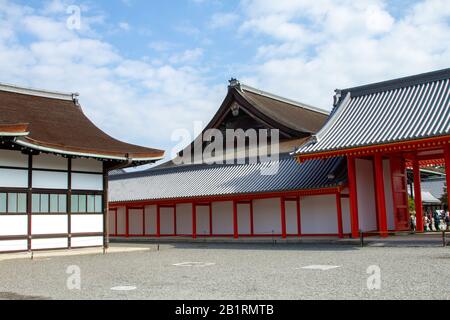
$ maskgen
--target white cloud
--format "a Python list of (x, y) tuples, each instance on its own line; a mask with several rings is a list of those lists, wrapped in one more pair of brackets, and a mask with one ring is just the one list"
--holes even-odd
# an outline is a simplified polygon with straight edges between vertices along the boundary
[(203, 55), (203, 49), (201, 48), (197, 48), (193, 49), (189, 49), (177, 54), (172, 55), (171, 59), (170, 57), (170, 62), (174, 64), (187, 63), (191, 63), (199, 60)]
[(119, 24), (119, 28), (125, 31), (129, 31), (131, 29), (130, 25), (126, 22), (120, 22)]
[(215, 13), (211, 18), (209, 23), (209, 27), (213, 29), (224, 28), (229, 27), (235, 24), (239, 19), (239, 15), (234, 13), (220, 12), (219, 13)]
[(405, 8), (401, 16), (395, 18), (390, 13), (386, 2), (382, 0), (356, 1), (341, 0), (337, 1), (319, 0), (315, 1), (297, 0), (243, 0), (243, 7), (246, 16), (240, 30), (242, 36), (250, 34), (264, 42), (257, 49), (257, 55), (253, 63), (244, 70), (244, 77), (253, 85), (292, 98), (329, 109), (334, 89), (368, 83), (447, 67), (450, 60), (450, 7), (446, 0), (424, 0)]

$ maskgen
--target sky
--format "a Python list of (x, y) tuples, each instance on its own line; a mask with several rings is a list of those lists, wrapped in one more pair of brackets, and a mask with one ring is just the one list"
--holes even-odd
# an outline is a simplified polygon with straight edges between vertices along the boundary
[(233, 77), (248, 85), (327, 110), (331, 109), (334, 90), (450, 67), (450, 0), (363, 0), (173, 0), (169, 1), (143, 0), (114, 0), (92, 1), (50, 0), (46, 1), (0, 0), (0, 82), (67, 92), (78, 92), (84, 111), (97, 126), (116, 138), (132, 143), (166, 150), (169, 158), (178, 142), (171, 138), (176, 129), (194, 130), (194, 122), (201, 121), (205, 126), (212, 117), (226, 95), (228, 80)]

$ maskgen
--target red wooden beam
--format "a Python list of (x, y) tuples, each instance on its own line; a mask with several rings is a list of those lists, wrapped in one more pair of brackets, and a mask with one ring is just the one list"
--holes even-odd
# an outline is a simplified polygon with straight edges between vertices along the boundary
[(196, 224), (197, 226), (196, 215), (196, 204), (194, 203), (192, 203), (192, 238), (197, 238), (197, 231)]
[(349, 182), (350, 200), (350, 206), (351, 228), (351, 233), (353, 238), (359, 238), (359, 228), (358, 209), (357, 186), (356, 180), (355, 157), (347, 157), (348, 167), (348, 178)]
[(416, 231), (418, 232), (422, 232), (424, 231), (423, 220), (423, 208), (421, 190), (421, 186), (420, 169), (419, 160), (415, 158), (412, 162), (413, 167), (414, 181), (414, 198), (416, 214)]
[(341, 197), (340, 193), (336, 193), (336, 200), (337, 216), (338, 230), (338, 234), (339, 238), (343, 238), (343, 227), (342, 212)]
[[(445, 157), (445, 167), (446, 175), (447, 191), (447, 195), (449, 194), (450, 190), (450, 144), (447, 144), (444, 149)], [(450, 210), (450, 197), (447, 197), (448, 201), (447, 206), (448, 209), (446, 210)]]
[(233, 223), (234, 237), (236, 240), (239, 236), (238, 227), (238, 223), (237, 206), (237, 201), (233, 201)]
[(376, 200), (376, 204), (378, 216), (378, 226), (380, 233), (382, 237), (388, 237), (387, 230), (387, 223), (386, 204), (384, 182), (383, 159), (381, 154), (375, 154), (374, 159), (375, 176)]
[(280, 198), (281, 217), (281, 224), (282, 238), (286, 238), (287, 237), (286, 224), (286, 210), (285, 201), (283, 197)]

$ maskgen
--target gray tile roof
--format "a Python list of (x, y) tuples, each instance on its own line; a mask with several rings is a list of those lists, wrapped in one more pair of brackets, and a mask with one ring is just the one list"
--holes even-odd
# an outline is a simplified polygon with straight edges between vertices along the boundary
[[(262, 193), (333, 187), (346, 183), (346, 162), (341, 158), (333, 158), (325, 160), (314, 160), (300, 164), (294, 159), (288, 155), (283, 155), (277, 162), (263, 162), (255, 164), (211, 165), (203, 164), (182, 166), (170, 168), (156, 169), (110, 176), (109, 189), (110, 202), (115, 202), (168, 199), (195, 198), (226, 195)], [(278, 173), (274, 175), (262, 175), (261, 170), (272, 164), (279, 165)], [(332, 173), (334, 177), (328, 177)]]
[(350, 89), (343, 90), (340, 104), (336, 107), (327, 123), (312, 140), (299, 148), (295, 154), (305, 154), (347, 149), (356, 147), (367, 146), (446, 135), (450, 135), (450, 68), (429, 73)]

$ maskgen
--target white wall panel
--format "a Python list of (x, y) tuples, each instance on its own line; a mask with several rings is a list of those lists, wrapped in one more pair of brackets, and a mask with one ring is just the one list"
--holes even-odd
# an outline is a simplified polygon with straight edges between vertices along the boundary
[(103, 237), (99, 236), (101, 237), (73, 237), (71, 240), (71, 248), (84, 247), (103, 246)]
[(160, 234), (165, 235), (172, 235), (175, 233), (174, 218), (174, 208), (160, 208)]
[(32, 234), (38, 235), (41, 234), (61, 234), (68, 233), (68, 215), (32, 215)]
[(0, 150), (0, 166), (20, 167), (27, 168), (28, 168), (28, 156), (23, 154), (19, 151), (5, 150)]
[(93, 172), (102, 173), (103, 171), (103, 165), (101, 161), (96, 160), (92, 159), (87, 159), (76, 158), (72, 159), (72, 171), (78, 171)]
[(103, 176), (99, 174), (92, 174), (76, 173), (72, 173), (72, 189), (77, 190), (96, 190), (100, 191), (103, 190)]
[(26, 170), (3, 169), (0, 169), (0, 187), (23, 188), (27, 188), (28, 186), (28, 171)]
[(129, 209), (129, 235), (142, 235), (143, 233), (143, 217), (144, 211), (141, 209)]
[(54, 189), (68, 189), (68, 174), (63, 172), (57, 172), (39, 171), (33, 170), (32, 176), (32, 180), (33, 188)]
[(119, 207), (117, 210), (117, 231), (119, 235), (125, 235), (126, 231), (126, 212), (125, 207)]
[(395, 224), (394, 207), (393, 200), (392, 185), (390, 167), (390, 161), (388, 160), (384, 160), (383, 163), (384, 184), (385, 194), (385, 198), (386, 210), (388, 230), (395, 230)]
[(111, 234), (115, 234), (116, 223), (116, 219), (115, 210), (109, 210), (108, 223), (108, 232), (111, 236)]
[(251, 226), (250, 219), (250, 205), (248, 204), (238, 204), (237, 206), (238, 222), (238, 231), (239, 235), (250, 235), (251, 233), (251, 229), (250, 224)]
[(178, 204), (177, 207), (177, 234), (180, 235), (180, 234), (191, 235), (192, 233), (192, 205), (190, 204)]
[(157, 209), (156, 205), (145, 206), (145, 216), (146, 214), (145, 221), (146, 224), (145, 229), (145, 233), (149, 235), (156, 235), (157, 233)]
[(53, 239), (32, 239), (31, 245), (33, 250), (46, 249), (68, 248), (68, 238), (55, 238)]
[(33, 168), (36, 169), (45, 169), (64, 170), (68, 170), (68, 159), (65, 158), (47, 154), (41, 154), (37, 156), (33, 156)]
[(27, 240), (4, 240), (0, 241), (0, 252), (17, 251), (24, 251), (28, 249), (28, 245)]
[(297, 206), (296, 201), (285, 201), (286, 221), (286, 230), (287, 234), (298, 234), (297, 213)]
[(338, 234), (336, 199), (335, 195), (318, 195), (316, 196), (308, 196), (302, 197), (300, 202), (301, 208), (301, 218), (302, 234)]
[(377, 229), (376, 205), (375, 200), (374, 177), (373, 165), (371, 160), (356, 159), (356, 178), (358, 202), (358, 210), (360, 231), (372, 231)]
[(103, 215), (99, 214), (71, 214), (71, 233), (88, 233), (103, 232)]
[(23, 235), (27, 235), (28, 231), (28, 217), (26, 216), (2, 215), (0, 218), (0, 236), (10, 236)]
[(347, 233), (351, 233), (351, 227), (350, 208), (350, 203), (349, 198), (341, 198), (342, 215), (343, 227), (343, 232), (349, 234)]
[(196, 231), (198, 235), (208, 235), (210, 234), (209, 211), (209, 206), (197, 206), (196, 209)]
[(281, 234), (281, 215), (280, 198), (274, 198), (272, 199), (262, 199), (254, 200), (254, 230), (255, 234), (265, 234), (269, 235), (274, 234)]
[(212, 202), (212, 208), (213, 234), (218, 235), (229, 235), (234, 233), (233, 228), (233, 203), (230, 201), (226, 202)]

